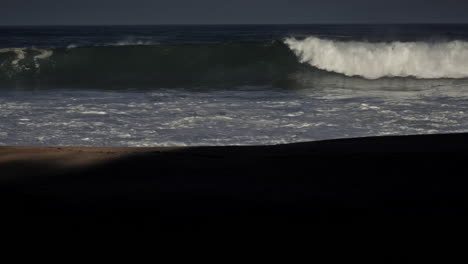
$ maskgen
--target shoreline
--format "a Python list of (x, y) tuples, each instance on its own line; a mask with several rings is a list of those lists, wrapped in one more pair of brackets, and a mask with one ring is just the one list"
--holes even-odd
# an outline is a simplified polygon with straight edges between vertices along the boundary
[(460, 220), (466, 218), (467, 184), (465, 163), (468, 156), (468, 133), (427, 135), (374, 137), (332, 140), (268, 146), (184, 147), (159, 148), (91, 147), (0, 147), (0, 198), (5, 221), (17, 227), (32, 219), (52, 228), (65, 226), (83, 229), (122, 227), (132, 230), (176, 231), (198, 229), (213, 229), (228, 225), (242, 230), (270, 226), (283, 229), (329, 223), (354, 223), (372, 221), (423, 221)]

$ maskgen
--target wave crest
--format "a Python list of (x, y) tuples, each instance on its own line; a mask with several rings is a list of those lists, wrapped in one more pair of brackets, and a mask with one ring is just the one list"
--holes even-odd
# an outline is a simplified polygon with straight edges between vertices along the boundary
[(309, 37), (303, 40), (288, 38), (284, 41), (298, 57), (302, 63), (307, 63), (319, 69), (343, 74), (347, 76), (360, 76), (369, 79), (376, 79), (384, 77), (414, 77), (424, 79), (447, 78), (468, 78), (468, 42), (456, 41), (432, 43), (424, 42), (403, 42), (375, 43), (351, 41), (338, 41), (322, 39), (315, 37)]

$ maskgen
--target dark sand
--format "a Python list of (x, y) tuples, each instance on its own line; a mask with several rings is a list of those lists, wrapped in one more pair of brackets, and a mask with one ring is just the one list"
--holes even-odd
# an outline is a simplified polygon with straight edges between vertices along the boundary
[(10, 229), (83, 230), (97, 229), (143, 231), (226, 230), (273, 229), (278, 230), (300, 229), (323, 224), (340, 224), (394, 221), (413, 222), (463, 221), (467, 214), (468, 134), (362, 138), (271, 146), (235, 147), (153, 148), (21, 147), (0, 147), (0, 179), (2, 220), (9, 224)]

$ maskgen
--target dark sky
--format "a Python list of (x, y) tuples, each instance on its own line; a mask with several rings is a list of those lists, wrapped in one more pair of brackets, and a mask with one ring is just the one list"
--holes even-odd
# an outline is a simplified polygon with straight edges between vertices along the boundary
[(329, 23), (468, 23), (468, 0), (229, 0), (81, 0), (0, 0), (0, 25), (7, 25), (106, 24), (234, 24)]

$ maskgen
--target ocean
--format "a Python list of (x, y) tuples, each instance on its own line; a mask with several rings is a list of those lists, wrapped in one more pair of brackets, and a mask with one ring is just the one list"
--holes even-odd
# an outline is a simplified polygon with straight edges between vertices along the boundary
[(266, 145), (340, 138), (373, 136), (468, 132), (468, 25), (445, 25), (182, 25), (138, 26), (70, 26), (0, 27), (0, 145), (110, 146)]

